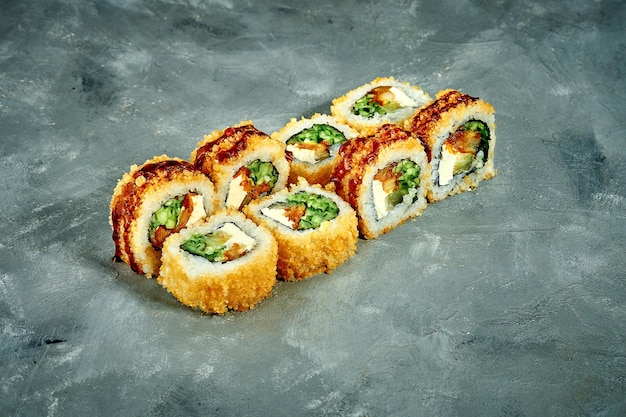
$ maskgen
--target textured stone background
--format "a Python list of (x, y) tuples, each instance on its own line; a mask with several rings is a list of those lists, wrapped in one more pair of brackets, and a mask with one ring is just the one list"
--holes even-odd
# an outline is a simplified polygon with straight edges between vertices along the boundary
[[(468, 415), (519, 416), (626, 416), (626, 116), (626, 8), (622, 1), (478, 1), (349, 1), (123, 0), (5, 0), (0, 9), (0, 207), (3, 217), (0, 239), (0, 409), (4, 415), (35, 416), (104, 415), (146, 416), (199, 415), (347, 416)], [(455, 88), (490, 101), (497, 109), (496, 177), (475, 190), (428, 207), (422, 216), (373, 241), (360, 241), (357, 254), (331, 275), (318, 275), (300, 283), (279, 283), (273, 295), (251, 312), (212, 317), (185, 308), (158, 285), (111, 261), (113, 251), (107, 206), (117, 179), (133, 165), (160, 153), (186, 158), (205, 133), (248, 119), (270, 134), (292, 118), (327, 112), (332, 99), (376, 77), (391, 75), (418, 85), (434, 96), (439, 89)]]

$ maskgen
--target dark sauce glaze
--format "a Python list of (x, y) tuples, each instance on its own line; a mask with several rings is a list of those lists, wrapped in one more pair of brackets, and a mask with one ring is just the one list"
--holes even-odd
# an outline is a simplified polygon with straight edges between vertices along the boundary
[[(113, 261), (123, 261), (122, 247), (126, 248), (124, 251), (128, 258), (128, 263), (132, 270), (138, 273), (143, 273), (141, 266), (136, 261), (134, 255), (130, 249), (131, 245), (131, 238), (129, 230), (132, 223), (135, 218), (137, 208), (141, 205), (143, 194), (149, 182), (153, 179), (157, 177), (169, 180), (177, 173), (194, 170), (193, 166), (189, 163), (185, 161), (171, 160), (166, 160), (153, 163), (148, 163), (138, 169), (123, 186), (120, 194), (117, 198), (111, 214), (113, 229), (112, 237), (116, 247)], [(141, 176), (146, 180), (139, 180)]]
[(345, 143), (338, 150), (339, 160), (333, 172), (331, 180), (335, 187), (337, 194), (349, 203), (351, 206), (356, 207), (357, 194), (358, 188), (362, 182), (362, 178), (365, 167), (375, 161), (381, 149), (395, 142), (406, 140), (411, 137), (409, 133), (403, 129), (393, 124), (385, 124), (378, 129), (375, 134), (365, 137), (359, 137)]
[(449, 91), (426, 107), (420, 110), (412, 119), (410, 129), (414, 136), (420, 140), (425, 149), (429, 162), (432, 158), (432, 149), (425, 139), (429, 130), (440, 120), (442, 114), (455, 107), (462, 104), (467, 104), (479, 100), (479, 98), (470, 96), (453, 90)]
[(215, 159), (218, 163), (222, 163), (227, 160), (235, 157), (247, 148), (249, 140), (252, 136), (269, 136), (258, 130), (252, 125), (244, 125), (240, 126), (226, 128), (220, 137), (213, 141), (209, 142), (198, 148), (194, 162), (194, 166), (207, 174), (205, 164), (210, 156)]

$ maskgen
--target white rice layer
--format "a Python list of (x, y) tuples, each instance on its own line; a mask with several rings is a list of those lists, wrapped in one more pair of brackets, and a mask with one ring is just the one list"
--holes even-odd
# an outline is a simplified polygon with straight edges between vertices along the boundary
[(156, 186), (148, 188), (143, 194), (141, 204), (137, 210), (138, 215), (130, 228), (131, 249), (137, 262), (143, 265), (144, 274), (156, 277), (160, 264), (160, 251), (156, 250), (149, 241), (148, 230), (152, 215), (166, 202), (170, 199), (193, 192), (202, 196), (204, 209), (209, 213), (213, 211), (215, 195), (212, 184), (209, 179), (198, 173), (198, 179), (194, 181), (185, 181), (175, 178), (170, 181), (162, 181)]
[[(289, 175), (289, 165), (284, 156), (284, 152), (277, 152), (271, 149), (262, 149), (258, 148), (250, 151), (246, 150), (239, 157), (236, 162), (231, 164), (228, 168), (230, 174), (222, 176), (216, 181), (217, 197), (222, 206), (226, 207), (226, 203), (228, 199), (231, 188), (231, 183), (235, 174), (241, 167), (246, 166), (256, 160), (264, 162), (271, 162), (278, 172), (278, 178), (272, 192), (275, 192), (284, 188), (287, 183)], [(236, 209), (237, 207), (231, 207)]]
[[(361, 223), (365, 225), (373, 235), (378, 235), (398, 225), (407, 219), (419, 215), (425, 208), (427, 204), (426, 193), (429, 177), (428, 163), (425, 152), (420, 151), (407, 152), (405, 143), (400, 147), (391, 146), (382, 150), (377, 159), (376, 163), (369, 166), (365, 169), (362, 179), (362, 188), (357, 200), (358, 208), (358, 213), (361, 219)], [(381, 169), (405, 159), (413, 161), (420, 167), (420, 183), (417, 189), (417, 198), (415, 202), (409, 197), (395, 206), (382, 217), (378, 218), (374, 197), (374, 191), (373, 184), (375, 176)]]
[[(495, 128), (496, 129), (494, 113), (482, 111), (479, 107), (470, 105), (467, 111), (463, 112), (454, 110), (449, 112), (450, 116), (447, 123), (440, 123), (431, 133), (431, 138), (434, 138), (433, 142), (431, 166), (432, 166), (431, 189), (433, 201), (438, 201), (446, 197), (475, 187), (478, 182), (484, 179), (494, 176), (496, 173), (494, 166), (494, 156), (496, 140)], [(488, 128), (490, 133), (489, 148), (487, 159), (483, 166), (469, 173), (460, 173), (454, 176), (446, 185), (439, 185), (439, 166), (441, 162), (442, 149), (443, 145), (447, 138), (464, 124), (471, 120), (476, 120), (484, 122)]]
[[(185, 229), (180, 232), (169, 237), (166, 241), (171, 252), (167, 255), (179, 258), (181, 264), (185, 266), (186, 275), (191, 280), (204, 278), (208, 276), (215, 277), (243, 268), (256, 260), (258, 254), (263, 252), (272, 245), (273, 238), (267, 230), (259, 227), (240, 212), (220, 212), (208, 218), (206, 222)], [(228, 223), (232, 223), (237, 227), (247, 236), (254, 240), (253, 248), (239, 258), (226, 262), (212, 262), (204, 257), (192, 254), (179, 247), (195, 233), (208, 234), (216, 231)]]
[[(388, 78), (379, 78), (367, 84), (361, 86), (349, 92), (344, 96), (334, 100), (331, 109), (331, 114), (358, 130), (366, 134), (372, 133), (375, 128), (385, 123), (392, 123), (397, 124), (410, 117), (421, 107), (431, 101), (430, 96), (418, 87), (405, 82), (396, 81), (392, 76)], [(371, 118), (353, 114), (352, 109), (355, 103), (373, 89), (381, 86), (387, 86), (398, 89), (412, 101), (415, 103), (411, 106), (403, 106), (398, 109), (383, 115), (377, 113)]]

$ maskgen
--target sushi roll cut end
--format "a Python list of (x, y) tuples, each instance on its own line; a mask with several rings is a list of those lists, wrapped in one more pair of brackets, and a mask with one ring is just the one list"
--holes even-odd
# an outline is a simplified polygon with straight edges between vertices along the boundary
[(343, 96), (334, 99), (331, 108), (331, 114), (343, 123), (350, 125), (362, 135), (369, 135), (374, 133), (377, 128), (386, 123), (392, 123), (400, 125), (420, 108), (431, 100), (429, 95), (418, 87), (405, 82), (398, 81), (393, 77), (379, 78), (350, 91)]
[(215, 210), (216, 206), (214, 187), (210, 180), (186, 161), (162, 155), (147, 161), (140, 166), (135, 165), (119, 181), (114, 191), (110, 206), (110, 220), (113, 230), (112, 237), (116, 247), (114, 259), (128, 264), (133, 271), (151, 277), (156, 276), (160, 265), (161, 250), (163, 243), (168, 236), (201, 221)]
[(279, 258), (277, 266), (279, 278), (286, 281), (298, 281), (319, 273), (330, 273), (342, 263), (355, 254), (358, 237), (356, 216), (352, 208), (335, 194), (317, 185), (311, 185), (301, 178), (298, 183), (271, 196), (251, 204), (244, 209), (245, 213), (257, 223), (265, 226), (272, 232), (278, 243)]
[(432, 202), (439, 201), (449, 196), (476, 188), (479, 182), (494, 177), (497, 173), (494, 164), (496, 137), (495, 111), (492, 105), (478, 98), (452, 90), (443, 90), (437, 94), (437, 99), (417, 113), (405, 126), (424, 142), (432, 169), (431, 182), (427, 199)]
[(289, 183), (294, 184), (298, 182), (298, 178), (302, 177), (310, 184), (319, 184), (323, 186), (328, 183), (338, 157), (338, 149), (344, 143), (356, 137), (358, 133), (349, 126), (340, 122), (333, 116), (321, 114), (315, 114), (309, 118), (293, 119), (277, 132), (272, 133), (272, 137), (286, 144), (286, 155), (290, 165)]
[(405, 130), (393, 124), (384, 124), (372, 135), (355, 139), (352, 143), (340, 149), (342, 160), (334, 171), (332, 180), (338, 195), (351, 204), (357, 214), (360, 234), (366, 239), (372, 239), (391, 230), (409, 219), (420, 215), (427, 205), (426, 194), (430, 172), (424, 148), (418, 140)]
[(289, 165), (285, 153), (285, 144), (258, 130), (251, 122), (247, 121), (207, 135), (198, 145), (191, 155), (192, 164), (210, 178), (216, 184), (217, 196), (221, 206), (233, 209), (240, 210), (251, 201), (255, 200), (284, 188), (289, 176)]
[(158, 281), (184, 305), (212, 314), (222, 314), (230, 310), (245, 311), (253, 308), (261, 301), (270, 295), (276, 281), (277, 245), (275, 240), (267, 229), (255, 224), (238, 211), (220, 210), (206, 222), (189, 228), (171, 236), (166, 240), (163, 249), (163, 258)]

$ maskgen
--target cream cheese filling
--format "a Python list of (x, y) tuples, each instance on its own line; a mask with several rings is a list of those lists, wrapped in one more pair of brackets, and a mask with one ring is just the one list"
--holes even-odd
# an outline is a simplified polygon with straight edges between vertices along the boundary
[(298, 160), (304, 162), (308, 163), (313, 164), (317, 163), (315, 150), (311, 149), (304, 149), (297, 146), (298, 145), (290, 144), (286, 146), (286, 150), (292, 153), (293, 157)]
[(395, 100), (400, 106), (405, 107), (413, 107), (417, 106), (417, 103), (413, 100), (400, 89), (396, 87), (390, 87), (389, 91), (394, 95)]
[(204, 206), (203, 195), (192, 195), (191, 197), (192, 207), (192, 211), (190, 216), (187, 222), (187, 225), (192, 225), (204, 219), (206, 215), (206, 211)]
[(273, 220), (290, 228), (293, 228), (293, 222), (285, 215), (286, 211), (284, 208), (274, 208), (266, 207), (261, 209), (261, 213), (267, 217)]
[(383, 188), (383, 183), (377, 180), (373, 180), (372, 185), (372, 189), (374, 205), (376, 211), (377, 219), (381, 219), (383, 217), (388, 213), (387, 204), (386, 200), (389, 193), (385, 192)]
[(224, 223), (224, 225), (217, 230), (222, 231), (230, 236), (228, 240), (224, 244), (227, 249), (232, 247), (233, 245), (237, 244), (244, 248), (246, 252), (253, 249), (256, 244), (256, 240), (248, 235), (243, 231), (239, 227), (233, 223)]
[(242, 203), (246, 197), (247, 193), (244, 188), (243, 183), (244, 179), (244, 175), (239, 175), (232, 179), (229, 186), (228, 193), (226, 201), (226, 206), (229, 208), (239, 209)]
[(438, 171), (439, 181), (439, 185), (444, 186), (449, 184), (453, 177), (453, 172), (457, 157), (455, 153), (449, 152), (445, 144), (443, 145), (439, 163)]
[(441, 154), (438, 168), (439, 186), (445, 186), (450, 184), (455, 174), (455, 169), (458, 162), (464, 163), (461, 159), (471, 157), (471, 162), (468, 167), (467, 161), (465, 161), (466, 170), (458, 171), (457, 174), (472, 172), (473, 170), (482, 168), (484, 165), (483, 159), (484, 155), (484, 151), (480, 151), (475, 155), (471, 155), (467, 153), (457, 152), (450, 151), (448, 146), (444, 143)]

